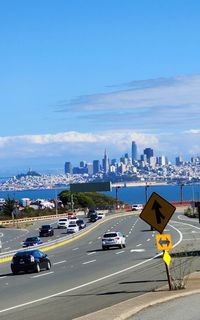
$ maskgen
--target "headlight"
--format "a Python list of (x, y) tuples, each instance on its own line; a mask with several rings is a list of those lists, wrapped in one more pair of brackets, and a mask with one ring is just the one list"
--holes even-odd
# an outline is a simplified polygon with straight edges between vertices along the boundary
[(31, 254), (30, 259), (30, 261), (33, 262), (35, 261), (35, 259)]

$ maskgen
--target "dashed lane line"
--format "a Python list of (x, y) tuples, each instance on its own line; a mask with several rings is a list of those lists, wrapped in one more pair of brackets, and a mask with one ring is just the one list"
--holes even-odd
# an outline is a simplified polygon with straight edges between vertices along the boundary
[(64, 260), (63, 261), (55, 262), (52, 264), (54, 265), (63, 264), (61, 263), (66, 263), (68, 261)]
[(121, 251), (114, 254), (118, 255), (124, 253), (126, 251)]
[(96, 262), (96, 258), (95, 260), (91, 260), (86, 262), (81, 263), (84, 265), (89, 264), (95, 262)]
[(54, 271), (52, 271), (47, 273), (41, 274), (34, 276), (31, 277), (32, 279), (35, 278), (46, 276), (54, 273)]

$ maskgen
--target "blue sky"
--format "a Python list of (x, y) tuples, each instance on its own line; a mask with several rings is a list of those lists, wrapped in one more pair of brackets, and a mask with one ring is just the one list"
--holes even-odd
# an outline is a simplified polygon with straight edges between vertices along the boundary
[(51, 0), (8, 0), (0, 2), (0, 95), (1, 115), (0, 138), (0, 174), (25, 172), (30, 168), (37, 171), (55, 172), (60, 173), (64, 171), (64, 161), (70, 161), (77, 166), (80, 160), (102, 159), (105, 147), (110, 158), (120, 158), (125, 152), (131, 153), (131, 141), (135, 139), (140, 154), (146, 146), (155, 149), (155, 155), (167, 155), (171, 161), (179, 154), (188, 159), (192, 156), (200, 155), (200, 44), (199, 40), (200, 24), (200, 1), (172, 0), (165, 1), (161, 0)]

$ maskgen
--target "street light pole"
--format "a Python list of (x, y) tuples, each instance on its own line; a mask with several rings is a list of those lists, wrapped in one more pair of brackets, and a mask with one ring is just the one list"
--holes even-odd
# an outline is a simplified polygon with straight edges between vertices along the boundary
[(120, 187), (118, 187), (120, 186), (116, 187), (116, 211), (118, 208), (118, 191)]
[(145, 199), (147, 204), (148, 198), (148, 192), (149, 184), (148, 186), (146, 182), (145, 189)]

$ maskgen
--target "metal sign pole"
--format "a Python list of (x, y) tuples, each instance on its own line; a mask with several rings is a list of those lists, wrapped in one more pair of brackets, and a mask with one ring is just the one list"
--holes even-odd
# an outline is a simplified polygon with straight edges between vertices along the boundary
[[(164, 262), (166, 269), (167, 276), (169, 288), (170, 292), (172, 290), (172, 286), (171, 277), (169, 272), (169, 268), (166, 262)], [(163, 256), (165, 252), (166, 251), (163, 251)]]

